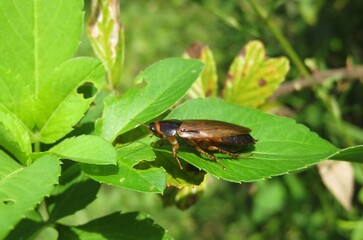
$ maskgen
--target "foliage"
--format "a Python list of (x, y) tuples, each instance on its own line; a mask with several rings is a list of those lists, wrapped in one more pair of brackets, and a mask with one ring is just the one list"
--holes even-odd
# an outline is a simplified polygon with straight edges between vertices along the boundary
[[(246, 1), (242, 3), (211, 1), (188, 5), (178, 1), (171, 2), (188, 11), (204, 14), (217, 26), (218, 19), (230, 27), (222, 38), (214, 37), (220, 48), (215, 50), (203, 44), (194, 44), (184, 55), (187, 59), (173, 57), (162, 60), (157, 56), (154, 63), (137, 74), (131, 88), (120, 89), (127, 84), (119, 81), (130, 76), (127, 64), (134, 64), (130, 69), (142, 69), (145, 63), (135, 63), (132, 58), (125, 58), (124, 28), (119, 19), (118, 1), (93, 1), (88, 32), (91, 43), (99, 60), (89, 57), (72, 57), (76, 52), (83, 28), (83, 2), (79, 0), (65, 0), (58, 4), (46, 0), (34, 1), (0, 1), (0, 85), (2, 90), (0, 100), (0, 239), (56, 238), (63, 239), (170, 239), (169, 233), (180, 238), (286, 238), (293, 239), (310, 238), (329, 239), (348, 235), (349, 230), (358, 240), (361, 234), (357, 229), (362, 198), (351, 204), (351, 199), (344, 194), (345, 208), (354, 207), (351, 214), (338, 206), (329, 207), (333, 200), (320, 182), (316, 171), (309, 167), (317, 165), (322, 175), (322, 160), (342, 160), (352, 164), (344, 165), (350, 169), (354, 168), (356, 183), (363, 184), (363, 146), (358, 144), (362, 134), (361, 126), (347, 121), (360, 117), (339, 107), (351, 104), (344, 95), (347, 90), (336, 95), (332, 93), (343, 77), (337, 75), (321, 80), (321, 85), (309, 85), (312, 91), (302, 91), (295, 94), (284, 93), (279, 102), (268, 99), (279, 90), (290, 66), (286, 57), (269, 57), (282, 49), (292, 62), (290, 76), (309, 76), (309, 71), (297, 53), (303, 45), (293, 49), (283, 31), (273, 20), (288, 18), (290, 2)], [(258, 140), (253, 149), (243, 152), (237, 160), (219, 152), (215, 154), (227, 169), (197, 153), (192, 147), (182, 143), (178, 154), (184, 166), (181, 170), (172, 155), (171, 146), (150, 135), (142, 124), (161, 119), (214, 119), (250, 127), (254, 138)], [(307, 27), (318, 23), (318, 14), (324, 9), (323, 5), (309, 5), (307, 0), (298, 5)], [(248, 32), (267, 42), (274, 37), (281, 48), (272, 50), (260, 41), (249, 41), (237, 55), (241, 45), (239, 36)], [(161, 193), (162, 203), (166, 206), (174, 205), (181, 209), (196, 208), (184, 213), (162, 208), (145, 200), (150, 193)], [(287, 106), (296, 111), (295, 118), (318, 132), (320, 136), (303, 125), (290, 118), (269, 114)], [(120, 192), (124, 201), (128, 198), (138, 206), (134, 209), (111, 198), (101, 199), (108, 194)], [(314, 70), (336, 64), (317, 57), (308, 66)], [(225, 46), (232, 46), (225, 56), (233, 63), (215, 64)], [(138, 18), (149, 18), (141, 14), (140, 7), (127, 3), (128, 10), (138, 9)], [(186, 27), (180, 14), (171, 13), (172, 19)], [(173, 43), (180, 41), (183, 34), (179, 33), (166, 39)], [(152, 217), (139, 212), (147, 204)], [(109, 210), (96, 213), (96, 202)], [(256, 21), (264, 21), (265, 28), (253, 26)], [(338, 185), (354, 179), (349, 175), (347, 180), (337, 179)], [(76, 214), (87, 212), (89, 216), (82, 220)], [(292, 27), (294, 34), (299, 33), (296, 21)], [(219, 79), (224, 72), (225, 77), (224, 86)], [(227, 183), (243, 183), (246, 188)], [(343, 196), (330, 186), (330, 192)], [(213, 34), (209, 33), (203, 41), (208, 41)], [(305, 103), (313, 100), (314, 104), (304, 107)], [(285, 6), (286, 13), (277, 12)], [(152, 38), (138, 37), (146, 42)], [(145, 8), (157, 3), (152, 1)], [(158, 7), (169, 8), (159, 3)]]

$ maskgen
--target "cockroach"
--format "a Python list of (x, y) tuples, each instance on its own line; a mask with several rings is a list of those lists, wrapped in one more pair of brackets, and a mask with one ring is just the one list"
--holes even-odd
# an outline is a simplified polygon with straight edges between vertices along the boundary
[(177, 152), (179, 148), (179, 144), (177, 140), (177, 136), (195, 148), (199, 152), (207, 156), (214, 161), (215, 161), (225, 169), (226, 168), (213, 154), (207, 151), (218, 151), (234, 158), (238, 158), (238, 153), (247, 148), (250, 148), (257, 141), (248, 133), (252, 132), (249, 128), (225, 122), (213, 120), (164, 120), (150, 123), (149, 128), (156, 137), (165, 138), (172, 144), (173, 156), (178, 162), (180, 169), (182, 168)]

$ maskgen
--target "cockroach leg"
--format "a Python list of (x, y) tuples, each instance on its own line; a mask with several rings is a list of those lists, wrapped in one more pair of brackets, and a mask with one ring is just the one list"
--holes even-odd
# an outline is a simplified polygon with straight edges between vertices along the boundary
[(172, 146), (173, 154), (173, 156), (177, 161), (179, 165), (180, 169), (184, 169), (183, 168), (177, 155), (177, 150), (179, 149), (179, 145), (177, 140), (175, 136), (170, 136), (172, 137), (167, 137), (168, 140)]
[(188, 139), (187, 142), (192, 145), (195, 149), (201, 153), (205, 154), (207, 156), (214, 161), (216, 161), (225, 171), (226, 169), (226, 167), (212, 154), (204, 150), (200, 147), (192, 140)]
[(226, 154), (234, 158), (238, 158), (239, 156), (239, 154), (233, 153), (217, 147), (215, 146), (210, 146), (209, 145), (208, 150), (213, 151), (220, 151), (218, 152)]

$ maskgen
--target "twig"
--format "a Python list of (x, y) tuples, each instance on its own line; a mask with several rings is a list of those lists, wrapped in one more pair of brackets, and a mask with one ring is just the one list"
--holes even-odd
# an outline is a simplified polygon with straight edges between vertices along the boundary
[(279, 97), (290, 94), (292, 92), (301, 90), (301, 89), (309, 87), (315, 84), (320, 84), (322, 83), (331, 77), (338, 76), (342, 79), (353, 80), (359, 79), (363, 79), (363, 66), (354, 66), (356, 67), (341, 68), (335, 69), (319, 72), (314, 73), (310, 77), (301, 78), (282, 84), (278, 90), (271, 96), (270, 100), (274, 100)]

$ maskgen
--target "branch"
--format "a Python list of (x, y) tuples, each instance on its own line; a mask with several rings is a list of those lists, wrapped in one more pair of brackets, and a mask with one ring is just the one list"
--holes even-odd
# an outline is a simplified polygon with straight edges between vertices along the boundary
[(270, 100), (274, 100), (282, 96), (287, 95), (295, 91), (298, 91), (304, 88), (310, 87), (315, 84), (320, 84), (327, 80), (331, 77), (338, 77), (341, 79), (354, 80), (359, 79), (363, 79), (363, 66), (357, 66), (355, 67), (341, 68), (324, 71), (314, 73), (310, 76), (305, 78), (301, 78), (282, 84), (278, 90), (271, 96)]

